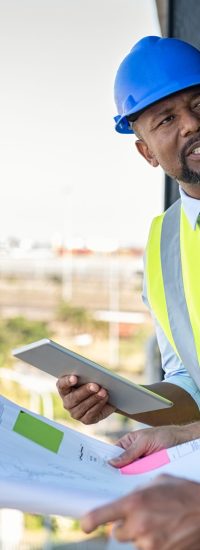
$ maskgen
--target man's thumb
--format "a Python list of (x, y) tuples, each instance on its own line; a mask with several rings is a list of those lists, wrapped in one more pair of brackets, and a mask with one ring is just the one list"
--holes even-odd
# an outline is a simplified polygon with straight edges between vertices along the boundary
[(114, 459), (109, 460), (109, 464), (117, 468), (120, 468), (127, 465), (144, 455), (144, 448), (141, 449), (138, 445), (133, 447), (132, 446), (127, 450), (117, 457), (113, 458)]

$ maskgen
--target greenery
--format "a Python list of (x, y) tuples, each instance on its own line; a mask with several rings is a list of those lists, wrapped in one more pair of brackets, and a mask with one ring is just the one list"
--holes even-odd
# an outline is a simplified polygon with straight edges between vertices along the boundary
[(21, 316), (3, 320), (0, 321), (0, 366), (6, 366), (10, 365), (12, 360), (11, 355), (11, 350), (16, 347), (27, 344), (42, 338), (50, 338), (50, 331), (46, 322), (29, 320)]
[(43, 525), (43, 517), (39, 515), (36, 515), (24, 514), (24, 518), (25, 528), (29, 530), (36, 530), (40, 529)]
[(75, 332), (86, 331), (98, 333), (102, 333), (107, 336), (108, 332), (108, 323), (101, 321), (95, 320), (90, 312), (86, 308), (82, 307), (76, 307), (64, 301), (62, 301), (59, 306), (57, 312), (57, 319), (63, 322), (66, 322), (72, 327)]

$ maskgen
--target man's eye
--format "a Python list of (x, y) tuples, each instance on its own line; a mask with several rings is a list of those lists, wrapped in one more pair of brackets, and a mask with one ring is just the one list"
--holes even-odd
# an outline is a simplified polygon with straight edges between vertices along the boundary
[(172, 121), (174, 118), (174, 116), (172, 115), (170, 115), (168, 116), (161, 121), (159, 125), (163, 125), (167, 124), (167, 123)]

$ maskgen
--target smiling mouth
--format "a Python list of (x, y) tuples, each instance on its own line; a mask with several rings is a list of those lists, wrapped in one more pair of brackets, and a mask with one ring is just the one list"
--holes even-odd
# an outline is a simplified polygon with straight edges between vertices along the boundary
[(186, 164), (191, 162), (195, 164), (195, 163), (199, 165), (200, 157), (200, 147), (198, 148), (197, 148), (188, 155), (186, 156), (185, 160)]
[(188, 156), (194, 156), (192, 155), (196, 156), (199, 156), (200, 154), (200, 145), (199, 147), (195, 147), (189, 154)]
[(185, 157), (190, 157), (195, 158), (199, 157), (200, 153), (200, 140), (197, 141), (192, 143), (194, 144), (190, 144), (190, 145), (186, 151), (185, 155), (187, 156)]

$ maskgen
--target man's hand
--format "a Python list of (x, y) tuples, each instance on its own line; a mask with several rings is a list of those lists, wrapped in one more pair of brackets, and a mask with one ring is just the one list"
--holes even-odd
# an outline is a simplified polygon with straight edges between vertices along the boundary
[[(164, 448), (168, 448), (195, 438), (200, 436), (200, 422), (193, 425), (183, 426), (167, 426), (138, 430), (128, 433), (119, 440), (116, 444), (126, 451), (117, 457), (108, 462), (113, 466), (120, 468), (141, 457), (151, 454)], [(198, 426), (199, 434), (198, 436), (194, 431), (194, 426)]]
[(153, 484), (139, 491), (134, 492), (123, 498), (110, 504), (97, 509), (86, 515), (82, 518), (81, 525), (84, 531), (88, 533), (94, 530), (97, 526), (111, 522), (116, 522), (114, 526), (114, 536), (121, 542), (126, 542), (130, 541), (136, 544), (136, 547), (141, 550), (200, 550), (200, 484), (166, 475), (157, 478)]
[(106, 390), (95, 383), (90, 383), (77, 387), (78, 378), (74, 375), (67, 375), (58, 379), (57, 386), (58, 391), (62, 399), (64, 408), (69, 411), (72, 417), (73, 418), (82, 422), (85, 424), (91, 424), (96, 423), (105, 418), (117, 409), (108, 403), (109, 396)]

